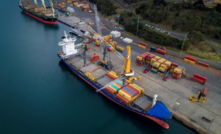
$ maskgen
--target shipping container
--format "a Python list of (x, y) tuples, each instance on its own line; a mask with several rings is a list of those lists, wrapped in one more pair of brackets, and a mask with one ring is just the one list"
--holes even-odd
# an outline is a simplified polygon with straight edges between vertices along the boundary
[(132, 98), (134, 97), (133, 94), (132, 94), (123, 88), (122, 90), (121, 88), (121, 90)]
[(131, 96), (122, 90), (119, 90), (118, 93), (119, 94), (125, 98), (126, 99), (130, 101), (132, 98)]
[(156, 56), (152, 58), (151, 59), (150, 65), (154, 65), (152, 64), (161, 58), (162, 57)]
[(129, 93), (132, 94), (133, 97), (135, 97), (135, 93), (128, 89), (129, 88), (124, 87), (123, 89)]
[(163, 58), (161, 58), (158, 60), (157, 61), (162, 64), (163, 63), (167, 60)]
[(110, 87), (106, 87), (105, 90), (109, 92), (110, 94), (115, 95), (117, 92), (118, 91)]
[(156, 52), (156, 50), (157, 48), (153, 46), (151, 46), (150, 51), (151, 52)]
[(133, 92), (136, 96), (137, 95), (141, 92), (140, 91), (133, 87), (129, 85), (127, 85), (126, 88)]
[(166, 51), (159, 48), (158, 49), (157, 47), (156, 52), (161, 54), (164, 55), (166, 54)]
[(144, 89), (139, 86), (135, 84), (129, 84), (129, 85), (138, 90), (139, 90), (140, 93), (144, 93), (146, 91)]
[(117, 94), (116, 97), (117, 99), (124, 103), (128, 105), (130, 102), (130, 101), (126, 99), (122, 96), (119, 94)]

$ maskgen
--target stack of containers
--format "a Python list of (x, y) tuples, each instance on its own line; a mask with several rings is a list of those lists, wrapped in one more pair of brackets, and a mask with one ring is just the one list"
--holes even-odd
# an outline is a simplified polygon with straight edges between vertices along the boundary
[(172, 77), (175, 79), (177, 79), (177, 80), (181, 78), (184, 73), (185, 75), (185, 67), (181, 66), (179, 66), (174, 69)]
[(83, 4), (81, 7), (81, 9), (85, 12), (86, 12), (90, 9), (89, 8), (88, 4)]
[(151, 63), (151, 59), (156, 56), (153, 54), (149, 54), (146, 58), (145, 60), (146, 64), (150, 64)]
[(58, 6), (59, 9), (65, 10), (65, 3), (63, 2), (61, 3), (59, 3)]
[(140, 66), (144, 64), (145, 62), (146, 57), (151, 53), (148, 52), (144, 52), (146, 53), (140, 54), (141, 55), (137, 56), (136, 61), (136, 65)]
[[(109, 86), (104, 89), (110, 93), (110, 94), (115, 95), (123, 86), (122, 87), (123, 83), (122, 81), (119, 81), (115, 83), (110, 85), (111, 86)], [(130, 83), (126, 81), (126, 85), (127, 85)]]
[[(162, 58), (161, 58), (156, 61), (155, 62), (153, 61), (152, 65), (151, 72), (156, 73), (157, 73), (160, 66), (160, 65), (166, 61), (166, 59)], [(154, 60), (154, 59), (153, 58), (153, 60)]]
[(166, 51), (162, 49), (158, 48), (157, 47), (156, 52), (161, 54), (164, 55), (166, 54)]
[(157, 61), (152, 64), (151, 72), (155, 73), (155, 75), (158, 71), (159, 66), (160, 68), (161, 63)]
[(117, 74), (113, 71), (111, 71), (106, 74), (107, 76), (108, 77), (112, 79), (113, 80), (118, 78)]
[(161, 64), (164, 63), (166, 60), (167, 59), (161, 58), (157, 61)]
[(152, 66), (154, 62), (158, 61), (161, 57), (157, 56), (156, 56), (152, 58), (151, 59), (150, 65)]
[(179, 66), (177, 65), (179, 64), (173, 63), (172, 62), (170, 72), (173, 73), (174, 69)]
[(116, 94), (116, 98), (123, 102), (123, 103), (128, 104), (132, 101), (133, 101), (142, 94), (144, 93), (144, 89), (135, 84), (130, 84), (124, 87), (120, 90), (119, 91), (117, 95)]
[(194, 64), (196, 63), (196, 59), (189, 56), (185, 56), (184, 61), (193, 65)]
[(158, 74), (163, 75), (165, 74), (170, 67), (172, 63), (173, 62), (167, 61), (166, 61), (162, 64), (161, 65), (158, 71)]
[(138, 47), (145, 49), (147, 49), (148, 45), (142, 42), (141, 41), (138, 45)]
[(72, 1), (73, 5), (73, 6), (77, 6), (78, 4), (79, 3), (75, 0)]

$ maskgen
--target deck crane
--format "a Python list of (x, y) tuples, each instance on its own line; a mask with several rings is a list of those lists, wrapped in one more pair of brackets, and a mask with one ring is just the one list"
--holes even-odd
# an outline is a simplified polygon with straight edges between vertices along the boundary
[[(111, 49), (124, 63), (124, 71), (119, 77), (119, 78), (105, 85), (105, 86), (98, 90), (96, 91), (98, 92), (110, 85), (118, 81), (124, 80), (123, 81), (123, 86), (125, 86), (126, 80), (126, 78), (132, 77), (134, 76), (134, 72), (135, 71), (131, 70), (131, 47), (129, 46), (125, 47), (127, 48), (127, 57), (125, 58), (113, 47), (102, 37), (102, 35), (100, 27), (100, 19), (97, 12), (97, 8), (95, 4), (94, 6), (95, 16), (95, 21), (98, 32), (98, 34), (95, 30), (94, 31), (88, 23), (87, 27), (89, 30), (89, 31), (93, 33), (95, 37), (96, 37), (100, 40), (101, 48), (102, 46), (103, 55), (104, 59), (100, 61), (100, 65), (102, 66), (103, 65), (107, 67), (111, 65), (110, 64), (112, 65), (110, 61), (106, 59), (106, 49), (107, 47)], [(136, 79), (135, 76), (134, 79)]]

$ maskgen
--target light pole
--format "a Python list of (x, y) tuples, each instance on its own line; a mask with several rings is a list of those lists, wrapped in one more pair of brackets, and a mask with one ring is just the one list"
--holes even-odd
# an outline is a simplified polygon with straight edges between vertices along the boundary
[(138, 22), (137, 26), (136, 37), (138, 33), (139, 21), (140, 18), (138, 16)]
[(119, 24), (120, 14), (119, 16), (118, 14), (118, 26)]
[(182, 45), (180, 53), (180, 57), (181, 59), (181, 55), (185, 41), (187, 37), (188, 33), (187, 33), (183, 42)]

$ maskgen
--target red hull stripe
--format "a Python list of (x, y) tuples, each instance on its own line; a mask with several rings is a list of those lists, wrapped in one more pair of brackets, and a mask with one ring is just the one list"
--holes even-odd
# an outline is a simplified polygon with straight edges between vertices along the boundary
[(57, 23), (57, 21), (48, 21), (42, 20), (42, 19), (35, 16), (25, 11), (23, 12), (34, 18), (42, 22), (47, 24), (51, 24), (56, 25)]
[[(150, 119), (158, 124), (165, 129), (169, 129), (169, 125), (165, 122), (153, 117), (141, 114), (137, 112), (131, 110), (131, 111), (141, 115), (145, 117)], [(117, 102), (116, 102), (110, 98), (105, 94), (102, 92), (100, 92), (100, 93), (114, 102), (123, 107), (129, 110), (131, 109), (126, 108), (128, 107), (123, 106)], [(86, 82), (90, 85), (97, 90), (98, 89), (82, 77), (76, 73), (71, 69), (73, 72)]]

